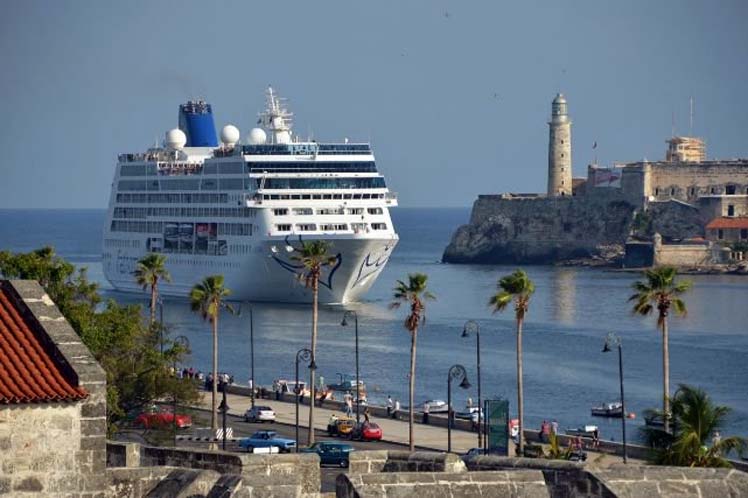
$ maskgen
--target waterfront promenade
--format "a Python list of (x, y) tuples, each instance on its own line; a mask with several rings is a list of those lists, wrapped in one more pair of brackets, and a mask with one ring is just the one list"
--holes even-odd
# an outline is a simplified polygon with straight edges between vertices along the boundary
[[(417, 449), (440, 451), (447, 451), (447, 429), (441, 426), (416, 423), (414, 427), (415, 440)], [(383, 431), (383, 441), (408, 446), (408, 420), (394, 419), (378, 416), (370, 416), (370, 420), (379, 424)], [(291, 402), (257, 398), (255, 404), (270, 406), (275, 411), (277, 423), (293, 426), (295, 422), (295, 404)], [(452, 451), (461, 454), (477, 446), (477, 433), (452, 428)], [(241, 417), (251, 405), (251, 398), (245, 395), (228, 393), (227, 402), (230, 408), (227, 414)], [(325, 431), (331, 414), (341, 416), (342, 412), (338, 409), (316, 406), (315, 411), (315, 430)], [(588, 464), (603, 467), (623, 462), (620, 456), (603, 453), (596, 453), (588, 450)], [(299, 424), (302, 429), (307, 427), (309, 405), (299, 405)], [(210, 394), (205, 392), (199, 407), (210, 410)], [(509, 455), (515, 455), (514, 443), (510, 440)], [(401, 414), (407, 416), (407, 411), (401, 410)], [(420, 420), (420, 415), (417, 411), (416, 420)], [(379, 411), (382, 407), (375, 407), (374, 411)], [(363, 407), (360, 415), (363, 421)], [(300, 446), (305, 446), (303, 438)], [(640, 459), (636, 463), (644, 463)], [(629, 457), (629, 461), (635, 460)]]

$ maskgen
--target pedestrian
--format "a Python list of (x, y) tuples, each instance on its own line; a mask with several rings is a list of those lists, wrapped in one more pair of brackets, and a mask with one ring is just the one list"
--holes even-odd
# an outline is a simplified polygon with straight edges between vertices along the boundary
[(349, 390), (345, 395), (344, 398), (346, 409), (346, 416), (351, 417), (353, 413), (352, 405), (353, 399), (353, 397)]
[(429, 421), (430, 405), (426, 403), (423, 408), (423, 424), (428, 425)]
[(550, 428), (550, 424), (545, 420), (543, 420), (540, 430), (540, 436), (541, 442), (547, 443), (549, 440)]
[(466, 404), (467, 410), (470, 413), (472, 413), (473, 401), (471, 397), (468, 397), (467, 400)]
[(390, 418), (392, 414), (393, 408), (393, 401), (390, 395), (388, 395), (386, 407), (387, 409), (387, 417)]
[(366, 424), (368, 425), (370, 422), (370, 414), (369, 409), (367, 406), (364, 411), (364, 415), (365, 423)]
[(553, 419), (552, 423), (551, 421), (551, 427), (552, 433), (555, 437), (556, 436), (560, 433), (558, 432), (559, 428), (559, 425), (556, 419)]
[(396, 419), (400, 410), (400, 401), (398, 400), (396, 400), (394, 404), (394, 408), (392, 418), (395, 419)]
[(712, 441), (712, 447), (716, 447), (720, 444), (721, 440), (721, 436), (719, 431), (717, 430), (713, 432)]
[(597, 427), (596, 426), (592, 433), (593, 438), (592, 445), (593, 449), (595, 449), (599, 448), (599, 431)]

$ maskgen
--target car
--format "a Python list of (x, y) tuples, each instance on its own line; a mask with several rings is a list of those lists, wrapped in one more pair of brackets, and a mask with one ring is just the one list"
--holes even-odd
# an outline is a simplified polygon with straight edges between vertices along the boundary
[(251, 437), (240, 439), (238, 445), (241, 449), (251, 452), (256, 448), (268, 448), (277, 447), (280, 452), (292, 452), (296, 447), (296, 441), (292, 439), (280, 438), (275, 431), (269, 431), (265, 430), (255, 432)]
[(378, 424), (371, 422), (365, 422), (360, 424), (356, 424), (350, 434), (350, 439), (356, 439), (362, 441), (382, 440), (383, 432), (381, 428)]
[(305, 453), (318, 453), (320, 460), (320, 465), (334, 465), (346, 469), (349, 465), (349, 453), (355, 449), (350, 444), (337, 442), (325, 442), (317, 442), (308, 448), (301, 449), (300, 452)]
[(344, 418), (339, 419), (336, 423), (336, 434), (339, 436), (349, 436), (353, 430), (355, 423), (355, 419), (349, 418)]
[(257, 405), (254, 407), (249, 409), (245, 412), (244, 417), (245, 422), (273, 422), (277, 419), (275, 413), (271, 407), (267, 406), (261, 406)]
[(470, 449), (463, 455), (463, 459), (469, 459), (476, 456), (480, 456), (485, 454), (484, 448), (474, 447)]
[[(175, 422), (174, 418), (174, 414), (171, 408), (159, 407), (155, 406), (139, 414), (134, 421), (134, 425), (148, 429), (162, 427), (173, 427)], [(177, 428), (188, 428), (192, 426), (192, 420), (190, 416), (185, 414), (176, 414), (176, 424)]]
[(442, 400), (428, 400), (423, 403), (417, 407), (422, 411), (425, 411), (427, 406), (429, 413), (446, 413), (448, 410), (447, 403)]

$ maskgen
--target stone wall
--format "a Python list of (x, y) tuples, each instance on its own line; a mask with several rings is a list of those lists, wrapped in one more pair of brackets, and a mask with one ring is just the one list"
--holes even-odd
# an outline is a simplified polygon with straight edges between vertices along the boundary
[(113, 468), (162, 467), (183, 468), (216, 472), (223, 475), (236, 475), (241, 477), (245, 486), (268, 487), (282, 484), (290, 488), (297, 487), (300, 493), (309, 494), (318, 493), (321, 485), (320, 476), (319, 457), (312, 453), (262, 455), (203, 450), (191, 448), (168, 448), (145, 446), (134, 443), (124, 443), (109, 441), (107, 445), (107, 457), (108, 465)]
[(51, 403), (10, 405), (0, 411), (0, 492), (10, 492), (14, 496), (79, 496), (83, 497), (102, 496), (106, 488), (105, 468), (106, 460), (106, 388), (104, 372), (39, 284), (34, 281), (10, 281), (9, 292), (27, 324), (38, 329), (38, 336), (46, 349), (54, 354), (60, 363), (70, 369), (70, 373), (89, 394), (84, 400), (72, 403)]
[(383, 472), (464, 472), (466, 468), (464, 463), (456, 454), (437, 452), (415, 452), (392, 450), (378, 450), (374, 451), (356, 451), (351, 453), (349, 457), (349, 474), (363, 474)]
[(651, 466), (626, 466), (621, 464), (607, 469), (588, 469), (589, 474), (607, 488), (614, 496), (629, 497), (661, 497), (668, 498), (693, 497), (708, 498), (741, 497), (748, 496), (748, 474), (733, 469), (719, 469)]
[(470, 498), (480, 496), (500, 497), (504, 496), (533, 498), (548, 497), (548, 492), (542, 472), (529, 470), (508, 472), (452, 473), (416, 472), (371, 474), (339, 474), (336, 480), (336, 497), (341, 498), (382, 497), (390, 496), (395, 497)]
[(547, 197), (515, 198), (503, 196), (480, 196), (473, 207), (470, 223), (459, 228), (444, 253), (443, 261), (453, 263), (547, 263), (560, 260), (594, 256), (599, 254), (603, 248), (613, 245), (623, 248), (634, 213), (635, 207), (618, 194), (612, 193), (604, 197)]
[(734, 194), (748, 194), (748, 160), (738, 160), (734, 161), (709, 161), (701, 163), (669, 163), (663, 162), (639, 163), (635, 166), (643, 168), (646, 172), (648, 179), (645, 185), (644, 195), (658, 199), (676, 198), (683, 201), (694, 202), (701, 196), (718, 195), (726, 194), (729, 187), (734, 189)]

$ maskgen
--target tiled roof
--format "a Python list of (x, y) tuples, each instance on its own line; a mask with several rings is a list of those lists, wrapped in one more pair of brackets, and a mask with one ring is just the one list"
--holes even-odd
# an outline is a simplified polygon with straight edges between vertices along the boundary
[(748, 217), (722, 217), (713, 219), (706, 227), (708, 229), (748, 229)]
[(65, 369), (45, 348), (37, 333), (45, 333), (35, 324), (30, 324), (24, 319), (23, 314), (17, 307), (13, 298), (5, 288), (0, 287), (0, 404), (35, 403), (46, 402), (75, 401), (87, 397), (87, 392), (74, 381), (68, 378), (71, 374), (66, 374)]

